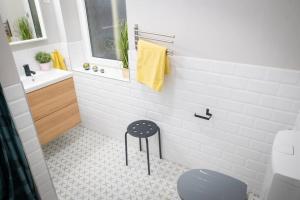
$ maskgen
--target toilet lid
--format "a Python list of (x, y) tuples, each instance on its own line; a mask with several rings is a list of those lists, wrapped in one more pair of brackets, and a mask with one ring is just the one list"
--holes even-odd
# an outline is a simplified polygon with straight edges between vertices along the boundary
[(247, 185), (239, 180), (229, 176), (220, 173), (215, 171), (204, 169), (194, 169), (189, 171), (188, 171), (181, 175), (177, 183), (177, 188), (179, 196), (183, 200), (245, 200), (247, 196)]

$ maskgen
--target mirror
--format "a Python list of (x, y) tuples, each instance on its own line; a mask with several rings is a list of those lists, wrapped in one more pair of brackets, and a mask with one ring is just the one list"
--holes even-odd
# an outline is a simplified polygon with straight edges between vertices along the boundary
[(39, 0), (0, 0), (0, 15), (4, 26), (8, 41), (12, 45), (25, 43), (42, 40), (46, 39), (46, 35), (40, 7)]

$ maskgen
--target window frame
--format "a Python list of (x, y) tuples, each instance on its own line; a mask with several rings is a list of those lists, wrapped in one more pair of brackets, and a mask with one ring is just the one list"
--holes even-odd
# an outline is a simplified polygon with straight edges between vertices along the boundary
[(84, 49), (84, 53), (88, 63), (89, 63), (106, 66), (109, 67), (118, 68), (122, 68), (123, 66), (122, 62), (118, 60), (108, 59), (96, 57), (95, 58), (92, 54), (92, 50), (90, 36), (88, 24), (88, 22), (86, 10), (85, 0), (77, 0), (77, 5), (80, 23), (80, 27), (82, 36), (83, 45)]

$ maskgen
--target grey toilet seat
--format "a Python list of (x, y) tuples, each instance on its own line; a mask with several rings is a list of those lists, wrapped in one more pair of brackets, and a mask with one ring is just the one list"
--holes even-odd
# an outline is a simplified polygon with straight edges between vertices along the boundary
[(179, 177), (177, 184), (177, 188), (179, 196), (183, 200), (247, 200), (247, 185), (241, 181), (232, 177), (226, 175), (215, 171), (204, 169), (194, 169), (186, 172)]

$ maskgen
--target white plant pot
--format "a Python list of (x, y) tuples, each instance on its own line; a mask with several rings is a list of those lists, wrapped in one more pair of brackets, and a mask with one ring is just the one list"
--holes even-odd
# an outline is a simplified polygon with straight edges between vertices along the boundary
[(47, 62), (49, 63), (40, 63), (40, 70), (43, 71), (47, 71), (51, 69), (51, 62)]

